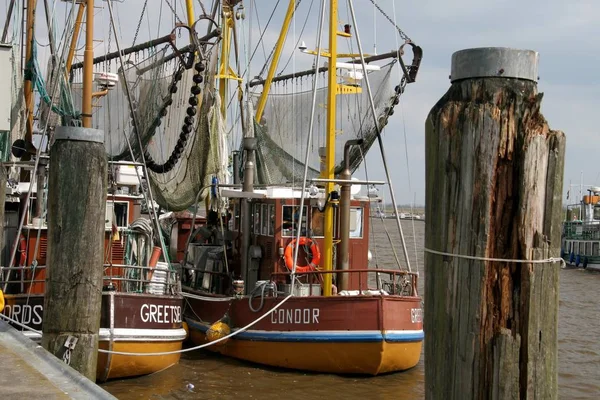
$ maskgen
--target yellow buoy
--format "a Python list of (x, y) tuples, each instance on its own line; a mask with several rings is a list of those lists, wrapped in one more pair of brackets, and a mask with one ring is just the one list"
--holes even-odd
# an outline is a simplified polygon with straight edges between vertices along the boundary
[[(220, 339), (230, 334), (231, 330), (230, 326), (226, 323), (221, 321), (217, 321), (209, 327), (206, 333), (206, 339), (210, 342)], [(227, 342), (229, 340), (223, 340), (215, 345), (221, 345)]]
[(2, 290), (0, 290), (0, 314), (3, 311), (5, 304), (4, 296)]
[(182, 326), (186, 333), (186, 340), (189, 336), (189, 328), (187, 322), (183, 321), (182, 324)]

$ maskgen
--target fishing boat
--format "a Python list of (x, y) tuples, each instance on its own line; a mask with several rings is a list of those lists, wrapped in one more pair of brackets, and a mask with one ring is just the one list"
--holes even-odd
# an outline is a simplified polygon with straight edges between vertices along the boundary
[(564, 260), (566, 265), (570, 267), (579, 267), (593, 271), (600, 271), (600, 187), (594, 186), (587, 189), (588, 194), (581, 197), (578, 203), (567, 205), (563, 227), (561, 249), (561, 256)]
[[(407, 84), (415, 81), (422, 54), (422, 49), (409, 40), (398, 50), (378, 55), (365, 55), (359, 42), (352, 2), (347, 22), (339, 20), (337, 1), (322, 2), (320, 21), (329, 12), (329, 43), (326, 52), (321, 44), (322, 22), (319, 29), (316, 50), (310, 50), (298, 37), (298, 53), (313, 62), (313, 67), (305, 71), (276, 74), (285, 39), (297, 9), (296, 0), (289, 3), (266, 77), (252, 79), (238, 97), (242, 116), (239, 120), (243, 134), (240, 149), (231, 155), (233, 183), (214, 175), (206, 195), (207, 211), (201, 224), (194, 214), (184, 221), (171, 216), (175, 246), (182, 269), (182, 287), (186, 302), (184, 314), (193, 343), (228, 356), (270, 366), (329, 373), (374, 375), (410, 369), (419, 362), (423, 340), (422, 303), (417, 288), (417, 274), (404, 265), (372, 268), (370, 257), (370, 197), (361, 194), (358, 185), (369, 186), (385, 182), (352, 180), (352, 175), (373, 143), (378, 141), (383, 153), (381, 133)], [(240, 72), (230, 66), (229, 42), (223, 38), (218, 63), (220, 96), (227, 98), (226, 79), (240, 80)], [(241, 2), (225, 1), (220, 9), (222, 38), (235, 34)], [(342, 38), (354, 52), (338, 53), (338, 37)], [(412, 63), (404, 63), (404, 51), (413, 53)], [(224, 122), (226, 114), (223, 108), (220, 117)]]
[[(5, 243), (0, 274), (0, 286), (3, 290), (6, 304), (2, 313), (11, 323), (32, 339), (40, 342), (44, 313), (45, 280), (51, 266), (47, 265), (48, 235), (46, 212), (48, 155), (53, 141), (47, 139), (64, 127), (80, 126), (102, 128), (104, 99), (122, 95), (128, 75), (124, 67), (114, 74), (101, 70), (94, 74), (82, 72), (83, 64), (73, 63), (82, 17), (87, 12), (86, 58), (92, 61), (94, 6), (92, 1), (65, 4), (69, 16), (65, 24), (65, 32), (74, 32), (72, 39), (59, 45), (50, 34), (53, 61), (47, 75), (49, 84), (45, 84), (36, 57), (36, 43), (33, 25), (37, 1), (28, 0), (24, 18), (27, 34), (23, 45), (26, 49), (27, 78), (23, 86), (20, 51), (21, 23), (16, 18), (12, 26), (13, 42), (1, 47), (0, 71), (12, 71), (15, 78), (3, 92), (8, 108), (10, 126), (2, 128), (3, 150), (3, 186), (7, 185), (4, 211), (8, 223), (4, 228)], [(178, 363), (183, 342), (187, 335), (182, 322), (182, 299), (178, 275), (165, 255), (160, 229), (141, 215), (142, 203), (150, 201), (143, 177), (147, 175), (134, 155), (120, 159), (110, 150), (112, 142), (109, 129), (105, 142), (110, 163), (108, 180), (111, 184), (107, 193), (104, 246), (104, 264), (90, 267), (104, 269), (100, 323), (97, 380), (137, 376), (159, 371)], [(40, 113), (33, 111), (33, 96), (40, 98)], [(10, 10), (20, 10), (24, 5), (12, 0)], [(34, 131), (33, 114), (40, 116)], [(109, 93), (118, 84), (122, 85), (116, 94)], [(70, 49), (68, 58), (59, 56), (58, 47), (64, 56)], [(10, 26), (10, 11), (5, 26)], [(5, 27), (3, 41), (7, 40)], [(49, 22), (48, 31), (54, 25)], [(95, 107), (92, 113), (92, 97)]]

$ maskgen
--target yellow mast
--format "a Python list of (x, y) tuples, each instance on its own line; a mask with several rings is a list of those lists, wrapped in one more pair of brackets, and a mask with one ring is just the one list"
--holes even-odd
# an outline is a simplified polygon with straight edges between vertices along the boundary
[(267, 77), (263, 85), (263, 91), (258, 101), (255, 120), (259, 123), (263, 114), (272, 80), (275, 74), (279, 59), (282, 52), (288, 30), (294, 13), (296, 0), (290, 0), (286, 14), (276, 46), (271, 64), (268, 73)]
[[(238, 97), (241, 101), (243, 94), (241, 84), (242, 80), (230, 65), (231, 43), (234, 38), (235, 32), (234, 6), (235, 2), (229, 1), (224, 1), (222, 12), (222, 34), (221, 51), (218, 72), (215, 78), (219, 79), (219, 93), (221, 100), (221, 114), (225, 121), (226, 115), (228, 88), (228, 80), (234, 80), (238, 82)], [(235, 39), (233, 44), (236, 44)]]
[(191, 29), (195, 21), (195, 15), (194, 11), (193, 0), (186, 0), (186, 9), (188, 20), (188, 25)]
[[(327, 101), (326, 148), (326, 162), (325, 175), (323, 178), (331, 180), (335, 178), (334, 174), (335, 162), (335, 138), (337, 79), (337, 72), (336, 68), (337, 56), (337, 12), (338, 0), (330, 0), (329, 43), (328, 93)], [(324, 222), (325, 230), (324, 232), (323, 267), (325, 271), (331, 271), (333, 268), (333, 244), (334, 222), (334, 208), (330, 206), (325, 209)], [(331, 296), (332, 292), (332, 274), (326, 273), (323, 279), (323, 292), (324, 296)], [(326, 194), (332, 193), (334, 186), (334, 182), (326, 182)]]
[(85, 3), (79, 3), (78, 11), (75, 22), (73, 35), (71, 41), (67, 60), (66, 65), (66, 73), (69, 74), (70, 72), (75, 53), (76, 47), (78, 41), (83, 15), (85, 8)]
[(86, 40), (84, 54), (83, 77), (82, 115), (82, 124), (84, 128), (92, 128), (92, 108), (93, 86), (93, 46), (94, 24), (94, 0), (87, 0), (86, 7)]
[(219, 72), (217, 76), (219, 80), (219, 92), (221, 100), (221, 113), (224, 120), (226, 116), (226, 100), (228, 89), (228, 80), (230, 72), (229, 59), (230, 55), (231, 35), (231, 30), (233, 22), (232, 18), (233, 10), (228, 5), (224, 3), (222, 13), (223, 18), (222, 31), (221, 56), (220, 57)]

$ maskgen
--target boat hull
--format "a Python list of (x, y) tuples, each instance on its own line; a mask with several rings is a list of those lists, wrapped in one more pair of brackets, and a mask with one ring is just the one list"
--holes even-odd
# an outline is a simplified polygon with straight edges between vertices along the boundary
[[(180, 350), (187, 334), (183, 328), (181, 319), (182, 297), (175, 296), (112, 292), (104, 292), (102, 300), (101, 323), (99, 334), (99, 349), (130, 353), (160, 353)], [(179, 361), (180, 353), (152, 356), (106, 354), (99, 351), (97, 369), (97, 381), (105, 381), (109, 379), (132, 377), (157, 372), (175, 364)], [(33, 329), (42, 331), (44, 295), (8, 294), (4, 296), (7, 304), (3, 314)], [(24, 331), (30, 339), (41, 342), (41, 334), (28, 331)], [(157, 310), (161, 310), (160, 317)]]
[[(158, 372), (178, 363), (180, 358), (180, 353), (151, 356), (133, 356), (114, 354), (110, 355), (106, 353), (99, 352), (98, 356), (97, 371), (97, 380), (104, 381), (111, 379), (139, 376)], [(175, 340), (170, 340), (166, 337), (158, 337), (154, 334), (146, 335), (144, 340), (139, 340), (140, 332), (132, 332), (129, 339), (123, 338), (118, 341), (112, 341), (108, 338), (99, 340), (99, 349), (130, 353), (158, 353), (171, 352), (181, 350), (182, 346), (182, 341), (185, 337), (185, 331), (181, 332), (175, 330), (171, 336)]]
[(583, 268), (590, 271), (600, 271), (600, 239), (585, 239), (581, 237), (571, 238), (567, 238), (563, 237), (561, 248), (561, 255), (565, 263), (565, 268)]
[[(225, 342), (212, 345), (208, 349), (228, 356), (269, 366), (326, 373), (375, 375), (383, 373), (406, 370), (416, 366), (419, 361), (423, 342), (422, 311), (419, 297), (379, 296), (292, 297), (280, 308), (246, 331), (240, 333)], [(185, 318), (189, 326), (191, 340), (197, 345), (207, 343), (205, 332), (209, 329), (210, 323), (198, 320), (215, 322), (223, 316), (229, 306), (229, 302), (202, 301), (197, 299), (188, 299), (193, 309), (186, 310)], [(228, 314), (238, 329), (248, 324), (269, 310), (283, 299), (267, 298), (260, 312), (254, 313), (248, 308), (248, 299), (232, 300)]]

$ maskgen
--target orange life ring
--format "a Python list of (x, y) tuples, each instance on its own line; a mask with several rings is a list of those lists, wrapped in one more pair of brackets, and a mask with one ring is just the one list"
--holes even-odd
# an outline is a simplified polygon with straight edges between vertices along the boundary
[[(320, 251), (318, 247), (317, 243), (310, 238), (304, 236), (299, 238), (298, 245), (309, 246), (311, 256), (312, 256), (310, 264), (305, 266), (296, 266), (296, 272), (309, 272), (315, 270), (318, 265), (320, 261)], [(293, 251), (296, 243), (296, 239), (293, 239), (286, 247), (284, 254), (285, 264), (288, 270), (292, 271), (294, 266), (293, 257), (294, 259)]]

